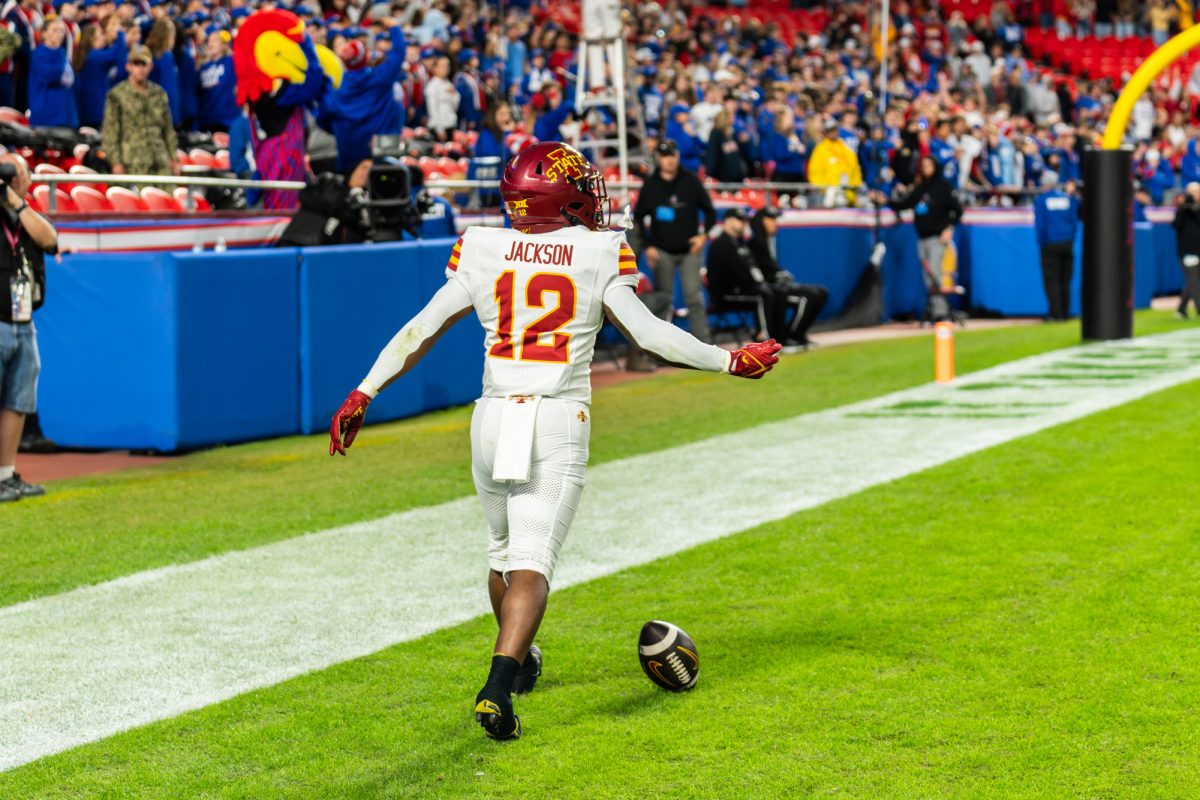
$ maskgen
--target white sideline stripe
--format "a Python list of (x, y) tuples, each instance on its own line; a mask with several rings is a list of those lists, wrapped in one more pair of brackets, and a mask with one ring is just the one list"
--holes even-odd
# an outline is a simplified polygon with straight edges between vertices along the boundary
[[(115, 733), (202, 707), (471, 619), (488, 611), (483, 587), (485, 528), (476, 498), (471, 497), (191, 563), (143, 572), (89, 587), (0, 609), (0, 771)], [(1192, 330), (1126, 342), (1057, 351), (973, 374), (949, 386), (927, 386), (598, 466), (589, 472), (589, 488), (561, 561), (556, 588), (598, 578), (938, 465), (964, 455), (1200, 378), (1200, 331)], [(1055, 378), (1100, 363), (1106, 351), (1116, 358), (1100, 377), (1078, 383)], [(1006, 382), (1008, 386), (970, 390), (972, 386)], [(1009, 414), (980, 419), (980, 413)]]

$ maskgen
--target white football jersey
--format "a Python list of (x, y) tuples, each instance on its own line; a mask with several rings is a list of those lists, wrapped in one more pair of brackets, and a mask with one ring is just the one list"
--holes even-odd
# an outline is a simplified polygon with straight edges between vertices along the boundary
[(483, 396), (535, 395), (591, 402), (590, 367), (594, 354), (596, 337), (604, 321), (604, 293), (616, 287), (636, 288), (638, 281), (636, 258), (620, 231), (591, 231), (578, 226), (547, 233), (527, 234), (510, 229), (470, 227), (456, 243), (447, 267), (447, 279), (456, 280), (468, 290), (477, 315), (486, 332)]

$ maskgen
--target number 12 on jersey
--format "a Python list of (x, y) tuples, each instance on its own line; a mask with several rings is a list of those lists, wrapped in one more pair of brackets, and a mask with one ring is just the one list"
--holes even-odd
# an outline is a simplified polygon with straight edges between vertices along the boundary
[(572, 335), (560, 330), (574, 319), (576, 312), (576, 287), (569, 276), (556, 273), (536, 273), (529, 278), (524, 287), (522, 310), (547, 308), (545, 294), (550, 293), (556, 295), (555, 305), (526, 326), (515, 342), (513, 334), (516, 314), (515, 271), (507, 270), (497, 278), (494, 291), (499, 313), (496, 335), (498, 340), (489, 351), (490, 357), (544, 363), (567, 363), (569, 359), (569, 343)]

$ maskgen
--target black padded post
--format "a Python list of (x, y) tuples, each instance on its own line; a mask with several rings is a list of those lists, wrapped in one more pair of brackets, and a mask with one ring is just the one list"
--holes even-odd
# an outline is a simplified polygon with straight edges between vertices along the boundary
[(1082, 307), (1081, 332), (1084, 340), (1108, 340), (1130, 338), (1133, 334), (1133, 217), (1132, 150), (1123, 148), (1114, 150), (1090, 149), (1084, 152), (1083, 167), (1084, 188), (1082, 202), (1083, 224), (1083, 248), (1081, 294)]

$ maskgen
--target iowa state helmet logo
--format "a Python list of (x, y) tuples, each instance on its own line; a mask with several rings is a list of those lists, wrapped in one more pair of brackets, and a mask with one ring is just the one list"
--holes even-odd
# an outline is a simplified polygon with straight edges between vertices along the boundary
[(572, 148), (562, 147), (548, 153), (547, 157), (551, 163), (544, 173), (549, 180), (557, 180), (564, 177), (570, 179), (580, 179), (586, 177), (590, 172), (590, 163), (577, 151)]

